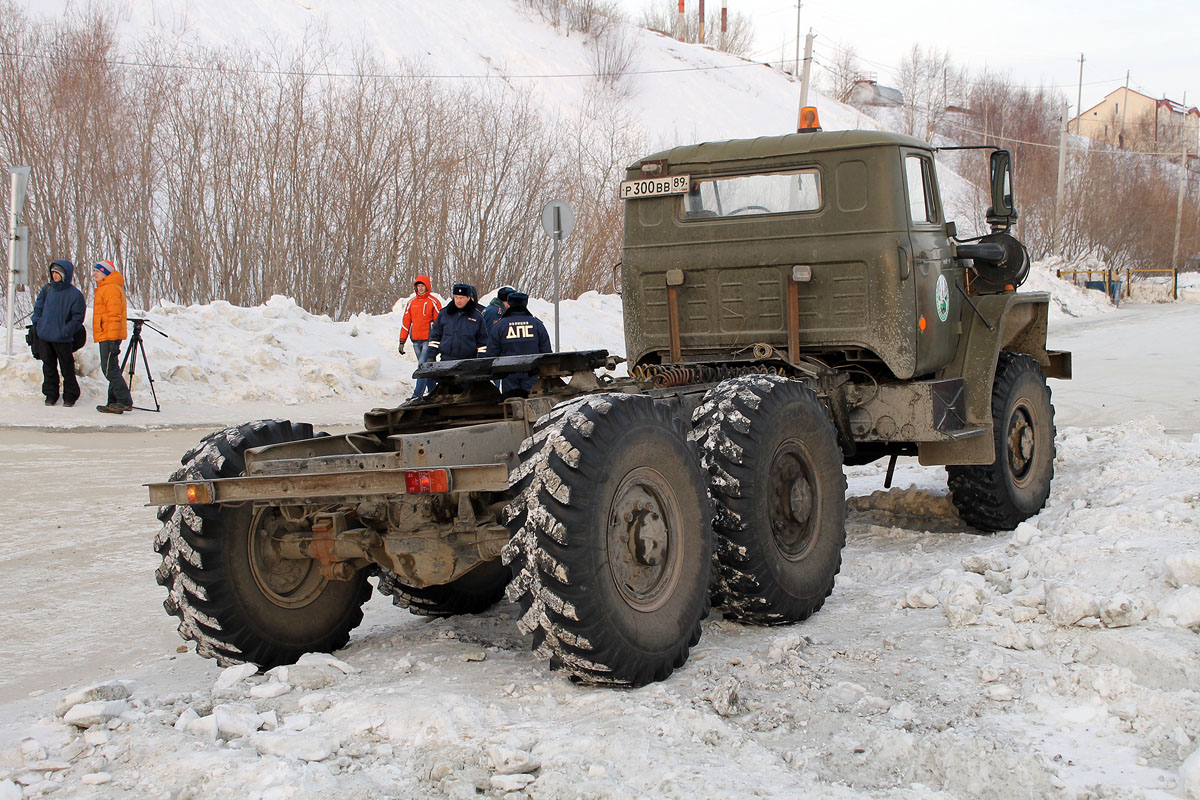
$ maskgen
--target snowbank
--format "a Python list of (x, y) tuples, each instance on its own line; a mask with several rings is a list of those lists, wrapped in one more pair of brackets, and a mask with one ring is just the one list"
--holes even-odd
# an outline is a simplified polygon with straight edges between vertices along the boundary
[[(216, 408), (237, 419), (291, 413), (288, 408), (303, 407), (306, 420), (322, 424), (356, 421), (370, 407), (397, 405), (411, 395), (416, 361), (410, 346), (403, 357), (396, 352), (404, 301), (397, 302), (398, 310), (382, 315), (359, 314), (341, 322), (306, 312), (291, 299), (276, 296), (260, 307), (246, 308), (223, 302), (189, 306), (165, 304), (141, 314), (166, 336), (144, 328), (143, 339), (157, 397), (164, 410), (159, 415), (138, 411), (119, 417), (97, 414), (92, 406), (105, 402), (107, 383), (101, 374), (97, 348), (91, 342), (75, 355), (83, 397), (75, 409), (43, 407), (40, 395), (41, 367), (24, 344), (24, 329), (17, 332), (14, 357), (0, 359), (0, 402), (5, 408), (4, 424), (45, 426), (211, 424)], [(560, 304), (562, 349), (605, 349), (618, 354), (624, 352), (620, 298), (591, 292)], [(132, 388), (136, 406), (154, 408), (144, 366), (139, 359)], [(554, 337), (554, 303), (535, 299), (529, 309), (543, 320)], [(91, 331), (90, 309), (85, 325)]]
[(1083, 288), (1067, 280), (1057, 277), (1057, 270), (1079, 268), (1056, 257), (1031, 263), (1030, 274), (1020, 290), (1046, 292), (1051, 294), (1050, 317), (1051, 322), (1060, 322), (1067, 318), (1077, 318), (1093, 316), (1110, 312), (1116, 309), (1103, 292)]

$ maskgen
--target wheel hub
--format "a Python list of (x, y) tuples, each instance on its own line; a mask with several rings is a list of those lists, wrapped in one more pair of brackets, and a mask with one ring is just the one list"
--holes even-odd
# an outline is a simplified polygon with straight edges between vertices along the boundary
[(806, 523), (812, 511), (813, 499), (813, 493), (812, 488), (807, 479), (801, 476), (794, 481), (791, 488), (790, 499), (791, 514), (794, 521), (801, 524)]
[(680, 535), (681, 519), (674, 492), (661, 474), (649, 467), (638, 467), (625, 477), (614, 494), (608, 517), (607, 546), (609, 564), (621, 595), (630, 606), (641, 611), (652, 611), (662, 606), (671, 595), (679, 579), (678, 563), (681, 553), (677, 544)]
[(248, 538), (249, 562), (255, 582), (264, 596), (277, 606), (288, 608), (299, 608), (307, 605), (319, 597), (327, 581), (322, 576), (317, 562), (311, 559), (286, 558), (281, 554), (277, 539), (278, 535), (293, 530), (299, 530), (302, 526), (289, 523), (280, 515), (277, 509), (267, 508), (256, 511), (252, 521), (250, 534)]
[(790, 560), (800, 560), (815, 540), (815, 514), (817, 501), (812, 470), (806, 451), (800, 441), (790, 440), (783, 443), (772, 458), (768, 472), (770, 487), (769, 500), (770, 504), (769, 513), (774, 539), (782, 554)]
[(1023, 405), (1016, 408), (1011, 416), (1007, 438), (1009, 464), (1014, 480), (1020, 481), (1027, 477), (1033, 461), (1036, 439), (1032, 414), (1029, 408)]
[(635, 503), (633, 509), (625, 512), (622, 518), (627, 527), (630, 552), (637, 566), (657, 566), (663, 559), (667, 545), (668, 532), (661, 516), (656, 509), (656, 505), (652, 499), (644, 504)]

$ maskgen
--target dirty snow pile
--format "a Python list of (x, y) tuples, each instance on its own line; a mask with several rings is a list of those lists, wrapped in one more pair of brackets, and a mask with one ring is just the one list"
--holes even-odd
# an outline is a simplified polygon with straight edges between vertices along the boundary
[(1054, 322), (1061, 322), (1066, 319), (1084, 317), (1111, 312), (1116, 309), (1104, 292), (1085, 288), (1070, 281), (1057, 277), (1056, 270), (1085, 268), (1068, 264), (1056, 257), (1032, 262), (1027, 280), (1021, 287), (1021, 291), (1050, 293), (1051, 297), (1049, 308), (1050, 320)]
[[(1181, 272), (1176, 278), (1170, 274), (1145, 273), (1133, 276), (1131, 286), (1124, 286), (1130, 275), (1095, 258), (1087, 257), (1064, 259), (1057, 256), (1050, 256), (1042, 260), (1033, 262), (1029, 277), (1023, 287), (1024, 291), (1047, 291), (1053, 293), (1053, 301), (1050, 308), (1052, 320), (1112, 311), (1113, 307), (1102, 290), (1084, 288), (1082, 284), (1085, 278), (1100, 281), (1107, 272), (1114, 281), (1121, 281), (1123, 290), (1128, 289), (1128, 298), (1123, 291), (1121, 301), (1143, 303), (1200, 303), (1200, 272)], [(1059, 279), (1056, 274), (1060, 271), (1068, 272), (1067, 279)], [(1078, 284), (1070, 281), (1070, 272), (1075, 272)], [(1083, 271), (1091, 271), (1090, 277), (1083, 275)], [(1173, 288), (1177, 288), (1177, 297), (1173, 297)]]
[[(711, 617), (688, 663), (666, 682), (631, 691), (581, 687), (545, 670), (516, 629), (516, 609), (504, 603), (480, 616), (425, 620), (385, 606), (344, 650), (259, 674), (245, 665), (219, 670), (191, 653), (167, 656), (138, 675), (33, 697), (40, 710), (0, 738), (0, 797), (468, 798), (813, 797), (848, 798), (1197, 798), (1200, 789), (1200, 441), (1171, 440), (1152, 421), (1060, 432), (1053, 494), (1046, 509), (1013, 532), (985, 537), (968, 533), (947, 500), (940, 471), (901, 464), (895, 489), (881, 492), (881, 465), (850, 470), (848, 541), (839, 582), (823, 610), (803, 624), (782, 628), (750, 627)], [(192, 678), (161, 678), (186, 664)]]

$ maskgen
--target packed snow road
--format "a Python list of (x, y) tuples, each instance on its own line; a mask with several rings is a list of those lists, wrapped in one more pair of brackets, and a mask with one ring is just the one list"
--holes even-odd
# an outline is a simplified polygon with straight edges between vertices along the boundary
[[(1052, 382), (1059, 432), (1054, 490), (1046, 510), (1011, 534), (982, 537), (968, 532), (946, 498), (944, 471), (901, 462), (892, 490), (882, 491), (882, 465), (850, 469), (848, 541), (837, 585), (825, 608), (805, 624), (760, 629), (709, 618), (690, 661), (667, 682), (631, 691), (579, 688), (550, 673), (530, 652), (506, 603), (479, 617), (419, 620), (376, 597), (346, 650), (267, 676), (222, 670), (181, 647), (153, 577), (155, 520), (140, 484), (167, 476), (200, 431), (60, 432), (0, 429), (0, 562), (3, 566), (0, 683), (0, 797), (58, 797), (531, 797), (1185, 797), (1200, 790), (1200, 469), (1195, 400), (1184, 395), (1186, 377), (1200, 375), (1197, 357), (1183, 345), (1200, 335), (1200, 306), (1131, 308), (1051, 332), (1051, 345), (1075, 351), (1075, 382)], [(95, 720), (60, 700), (73, 690), (114, 677), (131, 683), (100, 692), (120, 696)]]

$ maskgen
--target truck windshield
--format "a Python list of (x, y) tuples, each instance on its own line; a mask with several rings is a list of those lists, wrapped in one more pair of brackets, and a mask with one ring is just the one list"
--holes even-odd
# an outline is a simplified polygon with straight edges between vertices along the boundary
[(807, 212), (820, 210), (822, 198), (820, 174), (815, 168), (801, 171), (694, 180), (688, 192), (683, 198), (683, 211), (685, 219)]

